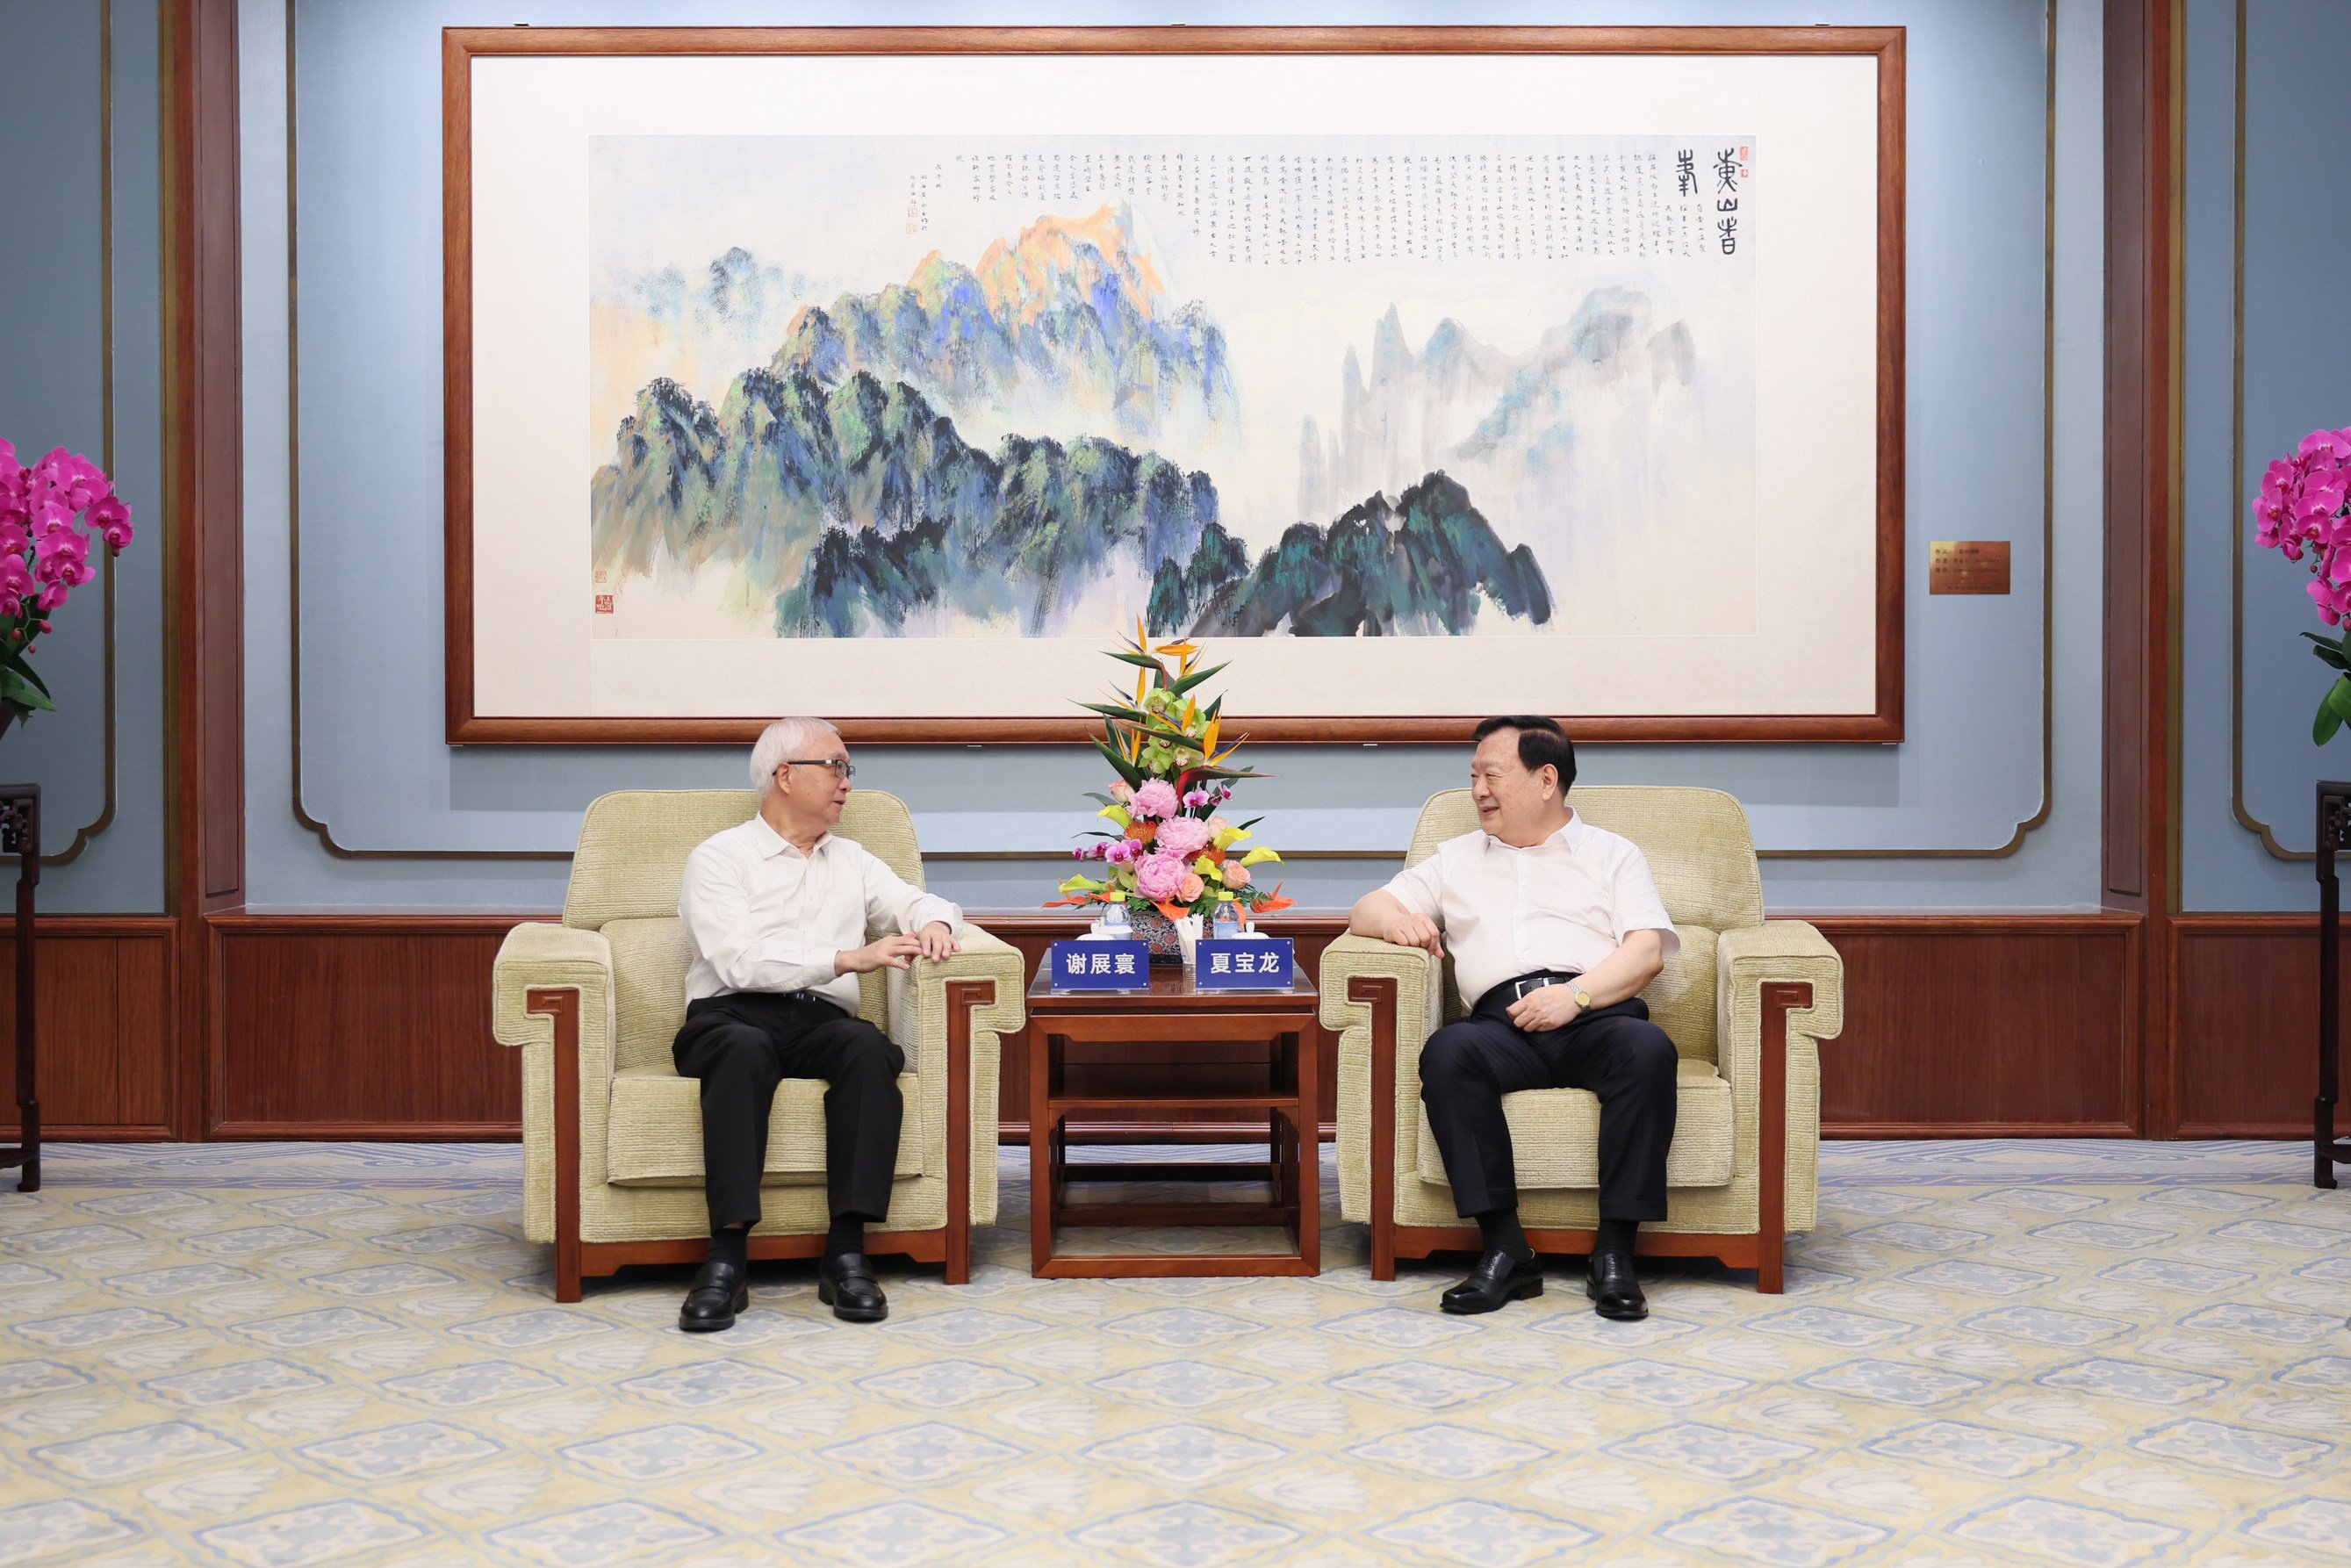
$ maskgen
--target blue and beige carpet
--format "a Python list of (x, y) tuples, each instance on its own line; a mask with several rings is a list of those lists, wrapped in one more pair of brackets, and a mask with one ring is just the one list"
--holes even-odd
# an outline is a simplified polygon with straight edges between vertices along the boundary
[(672, 1328), (682, 1273), (631, 1273), (565, 1308), (549, 1300), (546, 1252), (518, 1240), (520, 1153), (511, 1146), (72, 1146), (54, 1150), (42, 1195), (0, 1194), (0, 1564), (198, 1564), (1046, 1563), (1915, 1564), (2351, 1564), (2351, 1192), (2314, 1193), (2293, 1145), (2074, 1143), (1830, 1145), (1823, 1152), (1823, 1228), (1794, 1245), (1787, 1295), (1769, 1298), (1710, 1265), (1653, 1266), (1649, 1322), (1602, 1323), (1564, 1267), (1543, 1299), (1471, 1321), (1434, 1311), (1449, 1267), (1371, 1281), (1360, 1228), (1331, 1225), (1319, 1281), (1034, 1281), (1027, 1276), (1025, 1160), (1006, 1155), (1007, 1227), (984, 1232), (974, 1284), (950, 1291), (930, 1271), (888, 1268), (894, 1315), (879, 1328), (838, 1324), (814, 1304), (809, 1265), (762, 1266), (751, 1314), (731, 1333), (690, 1339)]

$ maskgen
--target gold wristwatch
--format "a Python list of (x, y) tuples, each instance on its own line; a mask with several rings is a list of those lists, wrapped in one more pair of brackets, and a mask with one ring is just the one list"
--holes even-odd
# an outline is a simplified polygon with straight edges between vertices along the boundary
[(1589, 1010), (1593, 1005), (1593, 999), (1589, 992), (1579, 985), (1572, 986), (1571, 993), (1580, 1009)]

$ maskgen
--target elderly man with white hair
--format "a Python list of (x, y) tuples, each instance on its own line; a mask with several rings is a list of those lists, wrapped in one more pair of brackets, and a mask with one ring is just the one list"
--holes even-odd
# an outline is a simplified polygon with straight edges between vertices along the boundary
[[(830, 1228), (819, 1274), (819, 1299), (843, 1320), (870, 1322), (887, 1316), (887, 1301), (862, 1252), (864, 1226), (887, 1215), (901, 1127), (903, 1051), (880, 1030), (858, 1017), (859, 974), (953, 955), (959, 908), (907, 883), (859, 843), (834, 836), (855, 772), (838, 731), (824, 720), (793, 716), (768, 725), (751, 752), (750, 775), (762, 793), (757, 815), (703, 841), (687, 860), (679, 909), (695, 956), (687, 977), (688, 1015), (673, 1045), (678, 1072), (699, 1080), (711, 1249), (681, 1308), (680, 1328), (692, 1333), (728, 1329), (747, 1305), (747, 1234), (759, 1218), (770, 1107), (778, 1081), (787, 1077), (824, 1079)], [(870, 928), (895, 933), (864, 942)]]

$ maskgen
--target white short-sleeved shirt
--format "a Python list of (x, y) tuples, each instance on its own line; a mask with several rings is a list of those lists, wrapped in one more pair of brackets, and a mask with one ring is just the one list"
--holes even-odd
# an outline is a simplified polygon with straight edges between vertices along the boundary
[(1576, 813), (1560, 831), (1534, 846), (1513, 848), (1481, 829), (1446, 841), (1433, 854), (1393, 879), (1384, 888), (1409, 912), (1436, 919), (1443, 931), (1463, 1001), (1471, 1008), (1491, 987), (1541, 969), (1588, 971), (1614, 952), (1635, 930), (1661, 931), (1667, 958), (1677, 951), (1679, 942), (1642, 852), (1624, 837), (1588, 824)]
[(685, 987), (688, 1001), (735, 991), (783, 992), (808, 989), (854, 1013), (861, 999), (857, 975), (833, 973), (836, 953), (863, 946), (868, 929), (915, 933), (930, 923), (960, 924), (958, 906), (905, 883), (877, 857), (853, 841), (828, 832), (805, 854), (757, 815), (744, 823), (712, 835), (688, 856), (679, 906), (694, 955)]

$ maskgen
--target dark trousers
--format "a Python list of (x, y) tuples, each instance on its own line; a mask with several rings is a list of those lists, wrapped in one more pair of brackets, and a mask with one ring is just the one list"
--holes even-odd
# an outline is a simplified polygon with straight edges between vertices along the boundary
[(904, 1108), (896, 1079), (904, 1067), (904, 1052), (876, 1027), (831, 1003), (803, 995), (742, 992), (694, 1000), (673, 1047), (678, 1073), (700, 1080), (706, 1195), (712, 1230), (758, 1222), (773, 1093), (786, 1077), (824, 1079), (828, 1195), (832, 1217), (878, 1222), (888, 1213)]
[(1650, 1021), (1646, 1003), (1636, 998), (1583, 1012), (1564, 1029), (1531, 1034), (1519, 1030), (1507, 1016), (1513, 999), (1505, 986), (1487, 994), (1471, 1017), (1445, 1025), (1430, 1036), (1418, 1061), (1423, 1099), (1459, 1214), (1467, 1216), (1518, 1206), (1512, 1145), (1501, 1102), (1506, 1093), (1532, 1089), (1575, 1088), (1593, 1092), (1599, 1099), (1599, 1214), (1604, 1219), (1653, 1220), (1667, 1215), (1666, 1165), (1677, 1117), (1677, 1051), (1667, 1033)]

